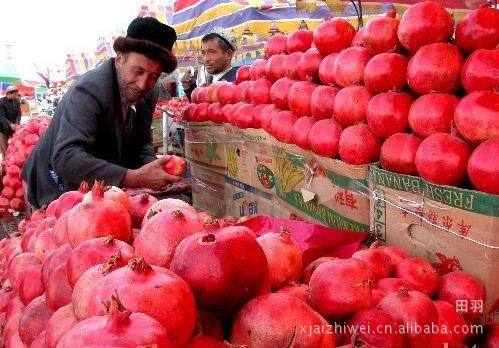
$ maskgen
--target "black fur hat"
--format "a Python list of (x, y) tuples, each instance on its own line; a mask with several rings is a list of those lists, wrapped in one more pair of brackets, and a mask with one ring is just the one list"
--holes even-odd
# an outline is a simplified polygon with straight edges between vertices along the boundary
[(131, 52), (135, 52), (143, 54), (150, 59), (160, 62), (163, 67), (163, 72), (170, 73), (176, 69), (177, 61), (172, 52), (173, 45), (177, 38), (175, 30), (171, 27), (160, 22), (156, 19), (151, 17), (144, 18), (135, 18), (130, 24), (128, 28), (126, 37), (118, 37), (114, 42), (113, 47), (116, 52), (126, 53)]

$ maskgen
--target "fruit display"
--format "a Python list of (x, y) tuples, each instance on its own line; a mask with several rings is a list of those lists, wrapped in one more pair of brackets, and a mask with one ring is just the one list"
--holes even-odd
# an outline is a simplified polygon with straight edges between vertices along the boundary
[[(88, 194), (83, 184), (81, 191), (68, 192), (53, 202), (52, 206), (64, 204), (65, 211), (56, 217), (53, 210), (39, 210), (19, 224), (19, 232), (0, 241), (0, 319), (2, 347), (81, 347), (85, 346), (118, 347), (152, 346), (169, 348), (198, 347), (316, 347), (331, 348), (349, 344), (376, 347), (433, 347), (449, 342), (461, 347), (470, 337), (465, 330), (479, 319), (480, 311), (455, 312), (458, 301), (485, 301), (484, 286), (467, 272), (455, 271), (440, 275), (426, 260), (410, 257), (401, 249), (373, 244), (368, 248), (358, 250), (347, 258), (323, 257), (305, 260), (303, 243), (298, 243), (292, 229), (283, 227), (278, 231), (260, 230), (256, 232), (232, 219), (217, 219), (204, 212), (197, 212), (184, 202), (169, 198), (153, 202), (146, 196), (129, 197), (127, 193), (95, 183)], [(330, 331), (331, 325), (390, 326), (391, 330), (352, 334)], [(397, 329), (408, 323), (424, 328), (439, 327), (437, 332), (405, 333)], [(132, 233), (132, 221), (145, 221), (139, 225), (137, 233)], [(496, 340), (493, 327), (483, 339)], [(450, 334), (457, 327), (464, 331), (460, 334)]]
[(6, 211), (8, 210), (17, 212), (25, 210), (24, 191), (22, 187), (21, 170), (24, 164), (40, 138), (45, 132), (50, 121), (49, 117), (37, 117), (31, 119), (26, 123), (18, 125), (13, 135), (9, 140), (7, 149), (2, 164), (4, 174), (2, 179), (3, 187), (0, 196), (0, 208)]
[(287, 36), (278, 33), (267, 42), (265, 57), (241, 68), (235, 83), (221, 82), (196, 89), (192, 101), (184, 113), (184, 121), (226, 123), (242, 128), (262, 128), (280, 142), (293, 144), (321, 156), (340, 159), (348, 164), (361, 165), (380, 162), (384, 169), (401, 174), (418, 175), (429, 183), (473, 189), (498, 195), (499, 163), (496, 156), (485, 156), (486, 151), (496, 152), (494, 143), (499, 137), (499, 9), (485, 7), (472, 11), (454, 28), (452, 16), (442, 5), (433, 1), (422, 1), (413, 5), (398, 19), (392, 13), (373, 19), (358, 31), (344, 19), (335, 18), (327, 20), (312, 31), (302, 29)]

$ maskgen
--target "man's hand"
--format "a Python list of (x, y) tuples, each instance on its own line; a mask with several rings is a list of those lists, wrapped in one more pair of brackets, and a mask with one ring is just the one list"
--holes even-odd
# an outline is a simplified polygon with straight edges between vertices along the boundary
[(165, 172), (163, 168), (164, 164), (169, 160), (169, 156), (164, 156), (135, 170), (127, 170), (122, 183), (125, 187), (136, 188), (148, 188), (157, 191), (163, 190), (171, 183), (179, 181), (181, 177), (171, 175)]

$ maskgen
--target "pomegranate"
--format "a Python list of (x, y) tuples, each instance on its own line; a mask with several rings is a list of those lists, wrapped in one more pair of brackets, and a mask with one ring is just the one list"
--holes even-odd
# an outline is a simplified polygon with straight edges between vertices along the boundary
[(43, 261), (42, 266), (42, 282), (45, 289), (47, 289), (50, 276), (57, 267), (61, 265), (66, 263), (69, 259), (73, 250), (69, 244), (70, 243), (66, 243), (58, 248), (53, 252)]
[(8, 275), (14, 289), (20, 289), (22, 283), (26, 275), (27, 267), (40, 264), (40, 262), (33, 253), (21, 253), (13, 257), (8, 267)]
[(376, 308), (377, 306), (386, 295), (386, 293), (380, 290), (376, 289), (371, 289), (371, 293), (370, 308)]
[(287, 35), (277, 34), (269, 37), (265, 46), (265, 58), (269, 58), (275, 55), (286, 54), (287, 52)]
[(251, 96), (253, 104), (268, 104), (271, 102), (270, 95), (270, 90), (272, 86), (272, 82), (265, 78), (260, 78), (253, 83), (249, 89)]
[(52, 237), (55, 244), (59, 247), (69, 242), (67, 235), (67, 220), (71, 212), (70, 210), (65, 212), (59, 217), (53, 228)]
[(46, 288), (46, 295), (47, 307), (53, 311), (55, 311), (61, 307), (71, 303), (72, 289), (68, 281), (66, 264), (61, 264), (53, 270), (49, 277)]
[(485, 91), (483, 92), (473, 92), (465, 96), (460, 102), (456, 108), (454, 119), (456, 127), (460, 134), (468, 141), (472, 143), (478, 143), (490, 139), (499, 138), (499, 93)]
[(349, 47), (356, 33), (355, 29), (347, 20), (340, 18), (336, 18), (324, 22), (315, 29), (313, 36), (313, 41), (318, 50), (324, 55), (326, 55), (339, 52), (348, 47)]
[(272, 82), (274, 82), (285, 76), (285, 69), (283, 65), (284, 59), (287, 57), (284, 55), (274, 55), (267, 61), (265, 70), (265, 74), (268, 80)]
[(209, 103), (209, 87), (201, 87), (197, 97), (198, 99), (198, 103), (202, 104), (207, 103)]
[(286, 56), (286, 57), (283, 62), (283, 66), (285, 70), (285, 76), (295, 80), (299, 79), (298, 70), (298, 65), (300, 60), (303, 55), (303, 53), (299, 52), (295, 52)]
[(297, 281), (302, 268), (302, 252), (299, 246), (294, 239), (292, 239), (290, 231), (283, 227), (279, 234), (270, 232), (258, 237), (257, 240), (264, 252), (268, 262), (269, 274), (269, 278), (271, 289), (276, 290), (281, 288), (287, 283), (291, 281)]
[(72, 247), (75, 247), (84, 241), (92, 238), (111, 235), (120, 240), (128, 241), (131, 236), (131, 221), (129, 213), (123, 205), (114, 201), (104, 199), (104, 186), (100, 183), (96, 183), (92, 189), (92, 198), (87, 202), (83, 202), (79, 203), (72, 209), (67, 221), (67, 229), (68, 239)]
[(71, 304), (69, 304), (60, 308), (55, 312), (53, 314), (47, 324), (45, 335), (45, 342), (47, 348), (56, 348), (57, 344), (64, 335), (78, 322), (73, 314), (73, 309)]
[(339, 89), (335, 87), (325, 86), (317, 86), (314, 90), (311, 96), (311, 115), (317, 119), (323, 119), (332, 118), (334, 110), (334, 100)]
[(362, 36), (363, 42), (363, 46), (367, 48), (373, 55), (389, 52), (395, 52), (400, 45), (397, 34), (400, 19), (388, 17), (380, 17), (372, 20), (365, 28)]
[(369, 101), (372, 97), (372, 95), (366, 87), (362, 86), (351, 86), (339, 90), (334, 99), (334, 119), (344, 126), (351, 126), (366, 120), (367, 116), (367, 110)]
[(336, 60), (338, 56), (338, 53), (334, 53), (327, 55), (322, 61), (319, 67), (319, 78), (321, 82), (325, 85), (332, 86), (336, 84), (334, 73), (334, 67)]
[(461, 86), (460, 76), (463, 63), (463, 58), (456, 46), (444, 43), (436, 43), (425, 46), (418, 50), (410, 60), (407, 67), (407, 78), (409, 87), (415, 92), (419, 94), (427, 94), (436, 92), (453, 94)]
[(461, 72), (461, 77), (464, 87), (468, 93), (475, 91), (490, 91), (499, 92), (499, 49), (489, 50), (480, 49), (471, 54), (466, 61)]
[[(244, 104), (237, 108), (234, 112), (233, 122), (232, 123), (236, 126), (243, 129), (247, 128), (251, 128), (253, 125), (253, 121), (252, 117), (254, 106), (251, 104)], [(263, 104), (266, 105), (268, 104)]]
[(303, 81), (308, 81), (312, 80), (315, 82), (320, 82), (319, 75), (319, 68), (321, 64), (323, 57), (318, 50), (314, 49), (310, 49), (304, 53), (301, 57), (298, 63), (298, 69), (297, 71), (299, 79)]
[(45, 348), (46, 346), (45, 342), (46, 340), (45, 335), (45, 331), (42, 331), (33, 341), (31, 345), (31, 348)]
[[(163, 168), (165, 172), (171, 175), (179, 177), (179, 176), (183, 176), (185, 170), (186, 164), (185, 160), (181, 157), (173, 155), (169, 155), (167, 161), (163, 164)], [(127, 194), (127, 201), (129, 205), (129, 211), (131, 214), (131, 203)]]
[(224, 82), (219, 85), (218, 89), (216, 89), (216, 100), (219, 102), (221, 106), (229, 104), (231, 104), (234, 102), (236, 86), (235, 85), (231, 83)]
[(466, 176), (466, 171), (468, 160), (471, 154), (470, 146), (464, 141), (452, 135), (443, 133), (436, 133), (423, 140), (416, 153), (415, 162), (418, 173), (424, 179), (429, 182), (440, 185), (444, 185), (457, 186), (462, 183)]
[[(459, 271), (455, 271), (442, 276), (438, 284), (438, 299), (449, 302), (455, 309), (456, 301), (463, 300), (467, 302), (468, 304), (473, 302), (484, 303), (485, 299), (485, 290), (482, 284), (473, 276), (465, 272)], [(473, 321), (479, 318), (482, 313), (479, 308), (469, 308), (467, 312), (461, 314), (468, 321)]]
[(134, 254), (134, 250), (131, 246), (120, 240), (116, 240), (112, 237), (101, 237), (88, 240), (77, 246), (73, 251), (71, 256), (67, 262), (67, 275), (69, 284), (73, 287), (82, 274), (88, 269), (97, 264), (103, 263), (116, 253), (120, 253), (121, 265), (125, 265)]
[(115, 291), (119, 294), (123, 305), (133, 312), (141, 312), (155, 319), (165, 327), (175, 347), (180, 347), (187, 343), (191, 336), (194, 328), (196, 314), (195, 309), (194, 297), (187, 283), (168, 269), (147, 264), (142, 258), (132, 258), (129, 263), (128, 267), (119, 268), (99, 280), (92, 289), (88, 311), (90, 316), (101, 315), (104, 311), (100, 302), (111, 296)]
[(424, 95), (415, 100), (409, 111), (408, 119), (411, 129), (420, 136), (424, 138), (436, 133), (450, 133), (454, 117), (455, 110), (460, 100), (459, 98), (452, 95), (447, 94), (431, 93), (433, 94)]
[(271, 133), (271, 122), (274, 116), (282, 110), (273, 104), (270, 104), (262, 110), (262, 115), (261, 124), (263, 129), (269, 133)]
[(242, 65), (244, 66), (239, 67), (236, 73), (236, 84), (240, 84), (241, 83), (244, 81), (250, 80), (250, 65)]
[(276, 81), (272, 86), (270, 90), (270, 97), (272, 102), (279, 108), (284, 110), (289, 109), (288, 104), (288, 95), (290, 90), (292, 86), (296, 81), (291, 79), (287, 77), (285, 77)]
[[(183, 109), (182, 116), (183, 120), (190, 122), (195, 121), (195, 115), (194, 115), (197, 104), (196, 104), (190, 103), (192, 104), (187, 105), (184, 110)], [(194, 92), (192, 92), (191, 97), (192, 99), (192, 96)]]
[(396, 133), (387, 138), (382, 144), (380, 154), (380, 158), (383, 168), (389, 171), (401, 174), (412, 175), (418, 174), (415, 163), (415, 159), (416, 153), (422, 141), (420, 138), (411, 134), (403, 133)]
[(310, 279), (313, 273), (317, 267), (323, 263), (336, 259), (335, 257), (322, 257), (317, 259), (312, 262), (305, 268), (301, 274), (300, 278), (300, 282), (304, 284), (309, 284)]
[(305, 303), (308, 304), (309, 302), (309, 286), (306, 284), (300, 284), (296, 282), (291, 282), (285, 286), (281, 288), (276, 293), (291, 295), (300, 299)]
[(324, 119), (316, 122), (310, 129), (308, 138), (311, 150), (318, 155), (326, 157), (334, 158), (338, 156), (339, 148), (339, 141), (343, 127), (335, 121), (331, 119)]
[(402, 132), (408, 128), (408, 116), (409, 110), (413, 102), (413, 98), (409, 94), (396, 92), (389, 92), (376, 95), (369, 102), (367, 110), (367, 122), (370, 129), (376, 136), (383, 138), (387, 138), (393, 134)]
[(47, 307), (45, 303), (45, 296), (39, 296), (29, 303), (23, 310), (19, 320), (19, 337), (26, 346), (30, 346), (31, 344), (42, 331), (44, 331), (51, 316), (52, 312)]
[(170, 348), (179, 347), (169, 339), (177, 333), (169, 330), (162, 326), (160, 322), (146, 314), (129, 311), (121, 302), (117, 292), (103, 303), (108, 315), (101, 316), (97, 316), (87, 319), (75, 324), (60, 340), (56, 347), (63, 348), (72, 348), (76, 346), (128, 347), (149, 346), (154, 345), (158, 347)]
[(375, 248), (369, 249), (359, 250), (352, 255), (353, 258), (361, 260), (365, 262), (369, 268), (371, 272), (374, 281), (388, 277), (392, 273), (393, 265), (390, 257), (380, 250)]
[(371, 286), (372, 286), (373, 278), (368, 266), (365, 262), (354, 258), (348, 259), (337, 259), (326, 262), (318, 266), (311, 276), (309, 286), (311, 306), (328, 319), (335, 320), (343, 319), (360, 310), (365, 309), (370, 307)]
[(437, 301), (439, 300), (433, 302), (438, 312), (439, 318), (439, 332), (434, 335), (432, 343), (432, 348), (442, 347), (446, 345), (450, 347), (459, 347), (463, 345), (463, 341), (465, 337), (464, 331), (467, 324), (461, 315), (456, 312), (456, 307), (445, 301)]
[(408, 258), (401, 261), (395, 268), (395, 276), (404, 280), (410, 284), (417, 290), (429, 296), (433, 295), (437, 289), (438, 285), (438, 276), (436, 270), (425, 260), (417, 258)]
[(314, 91), (317, 85), (311, 82), (307, 81), (300, 81), (293, 84), (289, 90), (288, 97), (288, 101), (289, 109), (298, 117), (307, 116), (311, 116), (311, 98)]
[(281, 111), (272, 118), (270, 127), (271, 129), (271, 134), (279, 141), (283, 143), (292, 143), (292, 131), (294, 123), (297, 121), (297, 117), (293, 113), (289, 111)]
[(417, 325), (421, 330), (410, 330), (403, 335), (404, 344), (403, 347), (415, 348), (418, 347), (429, 347), (432, 340), (432, 333), (424, 330), (424, 328), (432, 327), (432, 325), (438, 325), (438, 313), (435, 306), (427, 295), (417, 291), (409, 291), (406, 289), (400, 289), (399, 291), (387, 294), (383, 300), (379, 303), (378, 308), (389, 314), (397, 321), (398, 325), (406, 325), (410, 322), (413, 327)]
[(357, 165), (361, 165), (376, 162), (379, 157), (381, 145), (381, 140), (372, 133), (366, 124), (358, 124), (356, 125), (345, 128), (341, 134), (339, 142), (339, 154), (341, 159), (348, 164)]
[(42, 266), (40, 265), (33, 265), (26, 269), (25, 276), (23, 280), (19, 289), (19, 297), (24, 305), (28, 305), (32, 300), (44, 293), (44, 288), (42, 282), (41, 270)]
[[(252, 112), (251, 117), (253, 123), (251, 128), (253, 128), (257, 129), (262, 127), (263, 110), (268, 106), (270, 105), (268, 104), (261, 104), (259, 105), (255, 105)], [(272, 98), (272, 94), (271, 92), (271, 96)]]
[(416, 288), (407, 281), (403, 279), (399, 278), (384, 278), (378, 280), (375, 285), (375, 289), (377, 289), (386, 293), (386, 294), (394, 292), (397, 292), (400, 288), (404, 288), (410, 291), (416, 290)]
[(336, 83), (341, 86), (345, 87), (362, 84), (364, 80), (364, 71), (368, 63), (372, 57), (368, 50), (363, 47), (350, 47), (342, 51), (341, 51), (336, 59), (334, 67), (334, 78)]
[(132, 196), (130, 199), (132, 207), (131, 217), (132, 219), (132, 224), (134, 228), (140, 228), (144, 217), (147, 211), (154, 203), (158, 201), (157, 198), (146, 193), (142, 193), (144, 194)]
[(224, 85), (228, 83), (225, 81), (215, 81), (209, 85), (208, 88), (208, 101), (210, 104), (217, 103), (219, 102), (218, 97), (218, 90)]
[(41, 262), (53, 251), (58, 247), (53, 239), (53, 229), (49, 228), (41, 233), (36, 238), (35, 245), (34, 249), (35, 255)]
[(230, 122), (229, 118), (231, 117), (234, 106), (233, 104), (228, 104), (224, 106), (223, 106), (221, 110), (220, 120), (224, 123), (230, 123)]
[(221, 115), (222, 108), (219, 102), (216, 103), (210, 104), (208, 108), (208, 116), (209, 120), (215, 123), (222, 123), (225, 121), (224, 120)]
[[(234, 321), (231, 334), (233, 344), (244, 345), (254, 348), (283, 347), (335, 347), (333, 336), (322, 331), (318, 333), (313, 331), (313, 327), (320, 327), (328, 323), (321, 316), (296, 297), (284, 294), (272, 293), (272, 294), (260, 296), (247, 303), (241, 310)], [(312, 334), (300, 328), (307, 328), (312, 328)]]
[(499, 164), (496, 158), (499, 158), (499, 138), (487, 140), (480, 144), (473, 152), (468, 161), (467, 170), (468, 175), (474, 187), (478, 190), (492, 194), (499, 195)]
[(356, 33), (352, 41), (351, 46), (354, 47), (364, 47), (363, 38), (363, 34), (365, 30), (365, 27), (361, 27)]
[(400, 43), (408, 50), (413, 53), (425, 45), (436, 43), (447, 42), (453, 32), (454, 27), (452, 18), (449, 12), (440, 4), (434, 1), (426, 0), (410, 6), (403, 14), (399, 24), (397, 33)]
[(313, 31), (305, 29), (301, 29), (294, 32), (287, 36), (287, 53), (290, 54), (296, 52), (306, 52), (311, 46), (313, 42)]
[(229, 344), (221, 340), (221, 339), (208, 336), (204, 336), (200, 335), (201, 336), (196, 336), (183, 348), (223, 348), (232, 347)]
[[(208, 233), (198, 233), (183, 240), (176, 249), (171, 265), (171, 269), (185, 280), (191, 287), (196, 298), (196, 304), (200, 309), (218, 312), (225, 315), (229, 314), (260, 293), (268, 283), (269, 275), (267, 261), (264, 252), (254, 237), (252, 231), (244, 227), (228, 227), (220, 230), (216, 235)], [(237, 278), (237, 282), (232, 281)]]
[[(135, 240), (133, 246), (137, 255), (143, 257), (147, 262), (157, 266), (168, 267), (173, 257), (177, 245), (186, 237), (203, 230), (203, 226), (199, 221), (196, 214), (189, 211), (174, 210), (170, 212), (168, 211), (161, 212), (153, 216), (144, 226), (141, 232)], [(156, 247), (159, 245), (163, 246), (160, 248)]]
[(236, 86), (234, 101), (235, 102), (239, 102), (244, 100), (244, 97), (247, 89), (252, 85), (252, 81), (244, 81), (242, 82)]
[[(407, 253), (403, 250), (399, 248), (393, 246), (389, 246), (383, 245), (385, 246), (377, 246), (377, 249), (381, 250), (391, 258), (392, 262), (393, 265), (396, 266), (402, 260), (409, 257)], [(414, 148), (414, 154), (417, 149), (417, 146), (415, 150)]]
[[(355, 314), (348, 322), (351, 327), (362, 328), (365, 330), (360, 330), (355, 337), (351, 337), (353, 341), (359, 341), (372, 347), (398, 348), (402, 348), (404, 347), (402, 335), (399, 334), (399, 325), (395, 319), (390, 314), (378, 309), (372, 308), (374, 309), (365, 309)], [(369, 328), (368, 331), (364, 328)], [(379, 328), (384, 328), (380, 330)]]
[(204, 122), (209, 120), (209, 116), (208, 112), (209, 104), (207, 103), (199, 103), (201, 104), (197, 104), (196, 108), (195, 108), (193, 117), (193, 121), (198, 122)]
[(495, 49), (499, 43), (499, 29), (497, 25), (499, 21), (499, 11), (496, 9), (488, 7), (483, 7), (469, 13), (464, 19), (457, 24), (455, 35), (456, 39), (456, 46), (466, 53), (471, 53), (476, 50), (483, 49)]
[(395, 53), (383, 53), (375, 56), (368, 62), (364, 71), (364, 82), (369, 91), (375, 94), (393, 91), (400, 91), (404, 89), (407, 83), (407, 77), (406, 77), (408, 61), (403, 55)]
[(260, 78), (264, 78), (265, 76), (265, 68), (267, 63), (267, 59), (257, 59), (251, 64), (249, 72), (251, 80), (256, 80)]
[(308, 138), (310, 130), (317, 120), (315, 118), (311, 117), (304, 116), (296, 120), (293, 126), (291, 133), (291, 139), (292, 143), (296, 144), (301, 148), (305, 150), (309, 150)]

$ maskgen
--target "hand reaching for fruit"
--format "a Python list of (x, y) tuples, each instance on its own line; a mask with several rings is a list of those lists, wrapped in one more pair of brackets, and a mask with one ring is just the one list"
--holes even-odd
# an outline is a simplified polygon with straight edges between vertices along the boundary
[(176, 156), (172, 155), (174, 156), (169, 156), (167, 161), (168, 162), (164, 163), (163, 168), (165, 172), (171, 175), (178, 176), (183, 176), (185, 169), (186, 163), (184, 159), (180, 157)]
[(125, 187), (136, 188), (147, 188), (158, 191), (165, 189), (170, 184), (180, 180), (185, 168), (185, 161), (179, 157), (175, 156), (165, 156), (147, 164), (136, 170), (128, 170), (126, 173), (122, 183)]

